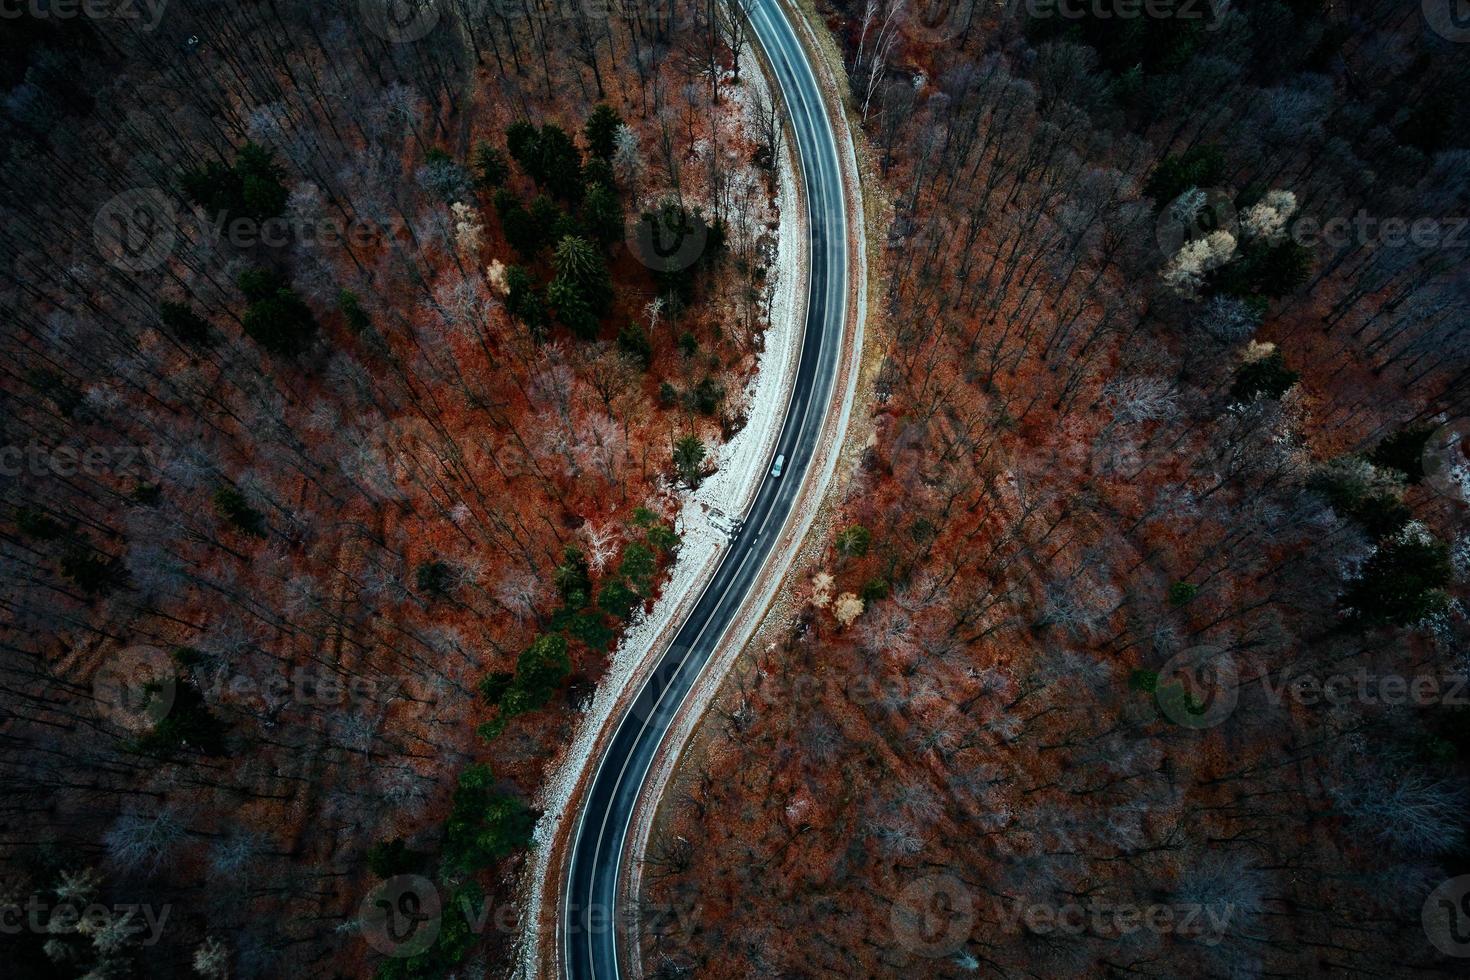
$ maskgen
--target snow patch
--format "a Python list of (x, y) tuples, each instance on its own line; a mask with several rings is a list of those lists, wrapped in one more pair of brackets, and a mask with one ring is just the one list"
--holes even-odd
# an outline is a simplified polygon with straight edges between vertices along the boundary
[[(519, 938), (519, 976), (532, 980), (538, 975), (540, 963), (540, 915), (545, 898), (549, 860), (565, 818), (576, 818), (570, 807), (578, 783), (593, 761), (597, 742), (621, 696), (631, 687), (641, 666), (668, 640), (711, 576), (728, 540), (730, 522), (744, 515), (768, 469), (790, 397), (804, 331), (805, 308), (798, 291), (804, 276), (805, 240), (796, 179), (789, 146), (778, 158), (775, 215), (778, 225), (774, 254), (767, 275), (768, 288), (775, 290), (756, 371), (740, 396), (746, 409), (746, 424), (735, 436), (709, 454), (717, 469), (696, 491), (681, 490), (676, 529), (683, 540), (661, 595), (650, 613), (637, 612), (609, 661), (608, 669), (562, 757), (555, 763), (535, 803), (544, 812), (535, 828), (525, 877), (520, 886), (528, 913), (520, 918), (526, 926)], [(743, 72), (741, 86), (729, 86), (722, 93), (742, 117), (749, 118), (748, 89), (759, 89), (769, 102), (771, 95), (763, 72)]]

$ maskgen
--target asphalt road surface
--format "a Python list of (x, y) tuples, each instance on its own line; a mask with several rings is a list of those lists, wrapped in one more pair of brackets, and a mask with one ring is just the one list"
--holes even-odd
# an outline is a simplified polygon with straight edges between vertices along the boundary
[(767, 55), (786, 103), (802, 171), (810, 233), (807, 308), (797, 376), (774, 454), (785, 454), (785, 466), (781, 477), (766, 476), (704, 593), (627, 712), (616, 721), (615, 733), (596, 769), (573, 833), (567, 882), (559, 918), (563, 970), (574, 980), (605, 980), (621, 976), (618, 950), (625, 898), (617, 889), (631, 816), (660, 743), (697, 676), (740, 609), (789, 516), (815, 450), (834, 390), (848, 295), (847, 213), (836, 142), (807, 55), (777, 0), (744, 0), (755, 36)]

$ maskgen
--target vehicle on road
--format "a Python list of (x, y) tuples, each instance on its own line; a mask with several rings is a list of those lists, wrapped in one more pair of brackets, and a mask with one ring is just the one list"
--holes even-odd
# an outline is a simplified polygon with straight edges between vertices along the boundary
[(636, 929), (612, 928), (595, 910), (624, 909), (635, 903), (623, 892), (622, 874), (632, 853), (634, 810), (648, 788), (652, 766), (697, 679), (758, 590), (763, 575), (779, 576), (784, 569), (766, 564), (786, 528), (794, 526), (795, 487), (802, 484), (822, 442), (825, 422), (838, 390), (842, 344), (851, 279), (848, 258), (848, 215), (861, 213), (847, 200), (835, 131), (809, 58), (780, 0), (742, 0), (756, 40), (766, 52), (791, 124), (807, 213), (809, 265), (804, 325), (794, 384), (774, 444), (789, 448), (771, 460), (770, 477), (758, 487), (742, 521), (752, 533), (738, 532), (651, 673), (632, 691), (624, 713), (609, 718), (607, 739), (591, 770), (569, 842), (559, 921), (562, 975), (569, 980), (616, 980), (636, 972), (626, 958), (638, 956)]

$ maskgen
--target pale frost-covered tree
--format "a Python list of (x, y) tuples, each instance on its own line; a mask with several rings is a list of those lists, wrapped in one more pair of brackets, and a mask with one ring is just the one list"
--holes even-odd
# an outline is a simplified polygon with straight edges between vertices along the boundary
[(1253, 363), (1264, 359), (1272, 355), (1276, 349), (1275, 344), (1270, 342), (1258, 342), (1253, 340), (1241, 351), (1241, 358), (1244, 363)]
[(1181, 192), (1169, 206), (1169, 215), (1175, 221), (1186, 226), (1192, 225), (1196, 218), (1207, 202), (1208, 196), (1205, 190), (1192, 186)]
[(901, 18), (905, 7), (904, 0), (866, 0), (851, 74), (862, 96), (861, 115), (866, 120), (871, 100), (886, 74), (890, 57), (898, 41)]
[(209, 980), (226, 980), (229, 974), (228, 963), (228, 950), (218, 938), (210, 936), (195, 949), (192, 959), (192, 969), (196, 974)]
[(924, 848), (924, 839), (918, 835), (914, 829), (907, 825), (894, 826), (886, 824), (876, 824), (871, 827), (871, 833), (881, 844), (886, 853), (896, 856), (904, 856), (918, 854)]
[(619, 475), (619, 462), (626, 455), (626, 440), (616, 421), (609, 415), (597, 413), (587, 418), (577, 432), (575, 452), (584, 465), (594, 467), (610, 485), (616, 483)]
[(1182, 871), (1174, 888), (1173, 897), (1177, 902), (1215, 912), (1216, 922), (1225, 917), (1226, 929), (1238, 937), (1250, 934), (1256, 918), (1263, 912), (1268, 895), (1269, 881), (1267, 874), (1253, 867), (1248, 852), (1213, 849), (1203, 853)]
[(123, 813), (104, 837), (108, 853), (121, 869), (152, 871), (160, 864), (169, 850), (183, 838), (185, 831), (182, 824), (171, 810), (164, 808), (153, 814)]
[(1227, 344), (1250, 338), (1261, 325), (1261, 314), (1240, 299), (1224, 295), (1216, 295), (1205, 305), (1200, 322), (1205, 331), (1217, 340)]
[(500, 260), (495, 259), (485, 268), (486, 281), (495, 294), (502, 296), (509, 295), (509, 286), (507, 277), (508, 269)]
[(483, 227), (475, 210), (462, 202), (456, 202), (450, 207), (454, 220), (454, 230), (456, 246), (462, 254), (473, 259), (482, 247), (483, 235)]
[(547, 596), (547, 590), (540, 578), (530, 571), (520, 568), (516, 568), (504, 574), (496, 590), (496, 597), (500, 603), (510, 610), (519, 622), (532, 615)]
[(442, 283), (435, 290), (435, 308), (447, 325), (453, 329), (464, 331), (482, 322), (483, 314), (488, 302), (482, 284), (478, 278), (467, 278), (453, 277)]
[(614, 139), (613, 165), (623, 185), (632, 193), (636, 192), (643, 168), (643, 161), (638, 136), (626, 123), (617, 128)]
[(597, 526), (589, 521), (582, 528), (584, 538), (587, 544), (586, 557), (589, 569), (595, 574), (600, 574), (617, 554), (617, 531), (612, 525)]
[(864, 608), (864, 602), (859, 596), (850, 592), (845, 592), (838, 596), (834, 609), (834, 615), (838, 622), (844, 627), (849, 625), (862, 615)]
[(209, 852), (209, 866), (213, 873), (222, 877), (233, 877), (249, 871), (264, 850), (264, 841), (258, 834), (238, 828), (211, 844)]
[(100, 876), (91, 868), (84, 868), (78, 872), (62, 871), (59, 882), (54, 889), (58, 899), (63, 902), (87, 903), (91, 901), (101, 883)]
[(650, 334), (656, 333), (666, 302), (662, 296), (656, 296), (644, 306), (644, 314), (648, 317)]
[(1456, 539), (1450, 550), (1451, 561), (1457, 577), (1462, 581), (1470, 579), (1470, 532)]
[(812, 604), (818, 608), (826, 608), (831, 604), (834, 580), (831, 574), (825, 571), (820, 571), (813, 576), (811, 584), (812, 588)]
[(1455, 850), (1464, 840), (1462, 821), (1466, 800), (1464, 787), (1446, 780), (1436, 780), (1416, 771), (1397, 776), (1379, 769), (1345, 786), (1331, 790), (1330, 794), (1343, 815), (1364, 834), (1403, 853), (1430, 856)]
[(412, 815), (416, 815), (421, 812), (428, 802), (428, 783), (433, 782), (409, 767), (400, 767), (386, 773), (380, 780), (382, 800), (395, 810)]
[(78, 921), (77, 932), (91, 939), (94, 950), (105, 959), (121, 952), (131, 940), (144, 930), (144, 924), (137, 920), (138, 913), (136, 908), (129, 908), (119, 914), (110, 910), (99, 916), (92, 910)]
[(1116, 609), (1122, 593), (1111, 584), (1098, 582), (1086, 576), (1078, 576), (1070, 579), (1050, 581), (1045, 587), (1044, 623), (1063, 627), (1076, 636), (1084, 636), (1100, 625)]
[(1186, 242), (1166, 265), (1162, 275), (1166, 285), (1182, 295), (1194, 295), (1203, 283), (1204, 276), (1227, 263), (1235, 254), (1237, 243), (1234, 236), (1224, 230), (1217, 230), (1204, 237)]
[(1274, 241), (1283, 235), (1288, 222), (1297, 209), (1297, 202), (1294, 193), (1284, 190), (1272, 190), (1261, 201), (1250, 207), (1242, 217), (1241, 224), (1244, 231), (1248, 236)]
[(912, 622), (907, 614), (894, 603), (884, 603), (867, 619), (861, 633), (862, 643), (876, 652), (905, 653), (911, 644)]
[(1176, 403), (1176, 396), (1168, 382), (1160, 378), (1144, 377), (1111, 380), (1104, 388), (1104, 396), (1112, 403), (1115, 419), (1124, 423), (1135, 423), (1163, 418), (1172, 412)]

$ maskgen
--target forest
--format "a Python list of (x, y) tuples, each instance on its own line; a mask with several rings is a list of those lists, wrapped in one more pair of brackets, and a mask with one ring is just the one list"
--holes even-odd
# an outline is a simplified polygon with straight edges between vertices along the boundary
[[(646, 978), (1461, 976), (1470, 953), (1470, 327), (1470, 34), (1453, 0), (780, 0), (841, 59), (832, 104), (852, 128), (867, 214), (866, 374), (825, 508), (761, 634), (721, 682), (658, 807), (629, 906)], [(730, 0), (27, 0), (0, 8), (0, 745), (0, 970), (21, 978), (522, 977), (532, 934), (523, 902), (544, 801), (621, 643), (672, 591), (690, 537), (682, 507), (753, 419), (750, 402), (788, 271), (776, 259), (789, 128), (741, 3)], [(385, 919), (434, 923), (406, 945)]]
[[(0, 839), (5, 975), (30, 977), (424, 977), (505, 972), (517, 936), (506, 906), (527, 851), (539, 788), (626, 623), (656, 599), (679, 548), (677, 493), (709, 472), (716, 448), (746, 423), (745, 399), (769, 317), (777, 107), (740, 77), (750, 53), (743, 20), (711, 2), (436, 4), (175, 1), (165, 4), (50, 5), (5, 12), (0, 67), (3, 355), (0, 508), (3, 835)], [(447, 916), (432, 945), (388, 958), (364, 936), (375, 883), (409, 873), (432, 877), (446, 907), (495, 910), (495, 917)]]
[(648, 977), (851, 976), (1461, 976), (1467, 841), (1466, 577), (1470, 578), (1466, 217), (1470, 191), (1464, 36), (1439, 5), (1272, 0), (1162, 5), (819, 0), (815, 9), (841, 45), (852, 115), (892, 208), (879, 228), (882, 367), (867, 412), (873, 435), (839, 497), (838, 516), (795, 588), (799, 607), (733, 674), (685, 755), (645, 860), (641, 907), (692, 911), (644, 921), (641, 956)]

